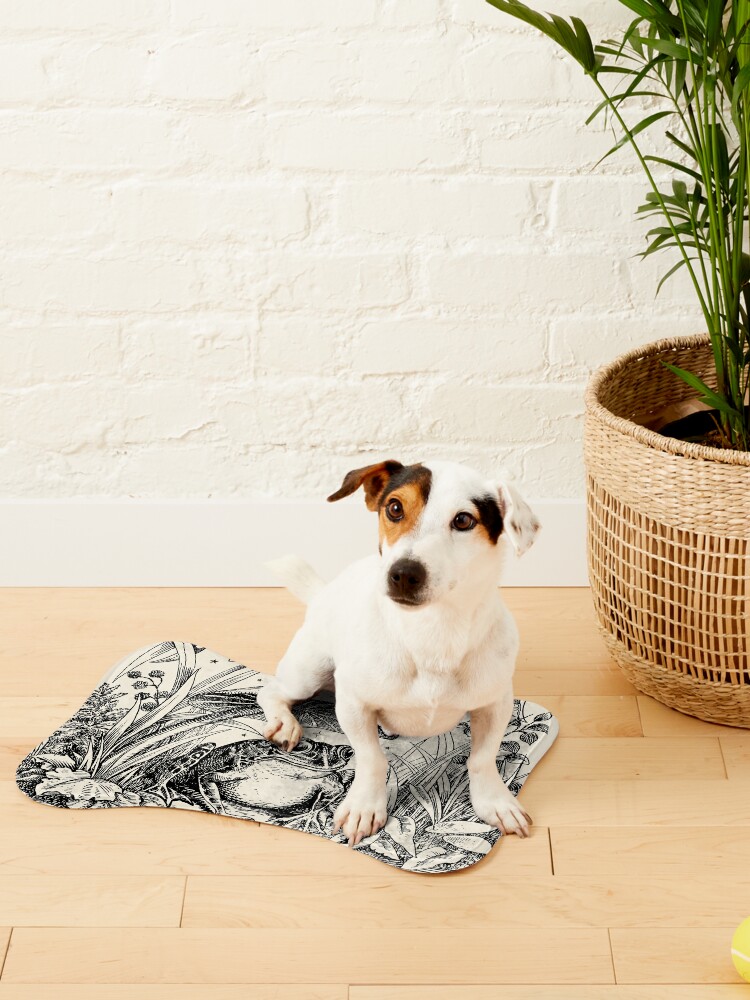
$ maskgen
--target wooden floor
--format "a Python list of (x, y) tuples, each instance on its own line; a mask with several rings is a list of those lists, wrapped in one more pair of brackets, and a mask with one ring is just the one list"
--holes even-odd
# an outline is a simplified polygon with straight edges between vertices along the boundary
[(262, 670), (271, 670), (302, 617), (301, 606), (283, 591), (230, 589), (28, 590), (1, 591), (3, 662), (0, 692), (0, 963), (0, 1000), (396, 1000), (749, 1000), (750, 986), (740, 984), (728, 955), (732, 929), (750, 913), (750, 734), (690, 720), (638, 694), (611, 665), (596, 632), (587, 590), (518, 590), (506, 592), (523, 636), (515, 693), (543, 702), (559, 717), (561, 735), (521, 794), (536, 823), (531, 840), (506, 839), (481, 864), (455, 875), (423, 876), (400, 873), (336, 845), (302, 834), (220, 817), (142, 809), (83, 812), (43, 808), (24, 797), (12, 782), (17, 761), (75, 709), (106, 670), (130, 650), (163, 639), (182, 639), (209, 646)]

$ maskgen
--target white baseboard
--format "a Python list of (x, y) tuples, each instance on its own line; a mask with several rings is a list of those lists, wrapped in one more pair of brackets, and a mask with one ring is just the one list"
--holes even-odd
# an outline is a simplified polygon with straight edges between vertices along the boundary
[[(119, 501), (21, 501), (0, 501), (0, 586), (274, 586), (278, 583), (262, 565), (266, 560), (291, 552), (305, 558), (327, 579), (356, 558), (376, 550), (377, 523), (361, 502), (349, 501), (331, 506), (325, 502)], [(509, 586), (586, 586), (585, 511), (584, 501), (532, 501), (544, 527), (533, 549), (521, 559), (509, 558), (504, 583)]]

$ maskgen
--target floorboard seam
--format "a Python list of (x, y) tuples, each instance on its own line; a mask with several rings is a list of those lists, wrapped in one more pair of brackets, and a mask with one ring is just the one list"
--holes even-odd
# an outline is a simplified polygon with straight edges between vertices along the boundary
[(611, 936), (611, 928), (608, 927), (607, 930), (608, 939), (612, 969), (613, 981), (614, 985), (618, 985), (618, 981), (616, 971), (612, 941)]
[(10, 950), (11, 944), (14, 929), (15, 928), (11, 927), (6, 948), (4, 954), (0, 963), (0, 979), (1, 981), (5, 967)]
[(553, 851), (551, 833), (551, 829), (549, 826), (547, 830), (548, 834), (548, 841), (550, 857), (551, 873), (554, 877), (555, 873), (554, 858)]
[(178, 927), (183, 928), (183, 921), (187, 889), (188, 879), (189, 876), (185, 876), (184, 879), (183, 892), (181, 904), (181, 910), (179, 920)]
[(639, 697), (636, 692), (635, 700), (636, 708), (639, 720), (640, 734), (641, 737), (645, 737), (645, 734), (643, 726), (643, 721)]
[(725, 775), (725, 780), (729, 780), (729, 776), (728, 771), (724, 749), (721, 738), (717, 737), (718, 744)]

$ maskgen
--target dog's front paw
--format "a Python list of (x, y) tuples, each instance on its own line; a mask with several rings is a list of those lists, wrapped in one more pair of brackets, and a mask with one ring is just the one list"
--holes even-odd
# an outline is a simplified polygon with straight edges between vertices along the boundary
[(302, 728), (290, 708), (290, 703), (279, 695), (274, 678), (270, 678), (257, 692), (257, 705), (264, 713), (266, 724), (263, 730), (263, 736), (284, 751), (292, 750), (302, 737)]
[(302, 728), (292, 712), (286, 711), (273, 716), (268, 720), (268, 724), (264, 730), (264, 738), (278, 746), (285, 751), (289, 751), (295, 748), (302, 736)]
[(373, 835), (383, 828), (387, 820), (386, 790), (370, 787), (357, 788), (355, 782), (344, 799), (335, 811), (333, 819), (333, 834), (341, 830), (347, 838), (349, 846), (356, 846), (365, 838)]
[(529, 828), (533, 823), (530, 817), (498, 776), (496, 780), (474, 779), (471, 784), (471, 801), (476, 815), (486, 823), (499, 829), (504, 834), (515, 834), (521, 837), (527, 837), (531, 834)]

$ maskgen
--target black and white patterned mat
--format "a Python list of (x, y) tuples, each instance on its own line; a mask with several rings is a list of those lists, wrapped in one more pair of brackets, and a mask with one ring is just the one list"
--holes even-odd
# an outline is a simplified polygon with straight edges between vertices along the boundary
[[(286, 827), (345, 843), (344, 835), (330, 835), (332, 815), (353, 780), (353, 753), (337, 721), (333, 699), (320, 696), (295, 706), (295, 713), (304, 727), (303, 740), (287, 754), (262, 738), (264, 718), (255, 700), (263, 675), (217, 653), (190, 643), (168, 641), (135, 651), (111, 669), (73, 717), (39, 745), (17, 768), (17, 782), (22, 791), (40, 803), (68, 809), (114, 808), (144, 806), (209, 812)], [(438, 873), (470, 867), (491, 850), (501, 833), (478, 820), (469, 802), (466, 762), (470, 747), (469, 721), (465, 718), (451, 731), (425, 740), (380, 735), (388, 760), (388, 820), (384, 829), (354, 850), (407, 871)], [(519, 699), (497, 757), (504, 781), (515, 795), (556, 737), (559, 723), (544, 707)]]

